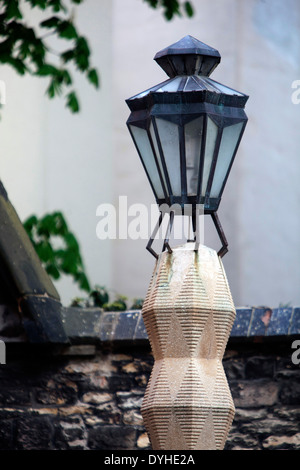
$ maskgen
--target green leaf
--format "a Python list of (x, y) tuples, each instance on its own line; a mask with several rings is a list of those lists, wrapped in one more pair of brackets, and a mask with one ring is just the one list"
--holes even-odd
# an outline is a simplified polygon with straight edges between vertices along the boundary
[(158, 0), (146, 0), (152, 8), (156, 8), (158, 4)]
[(33, 228), (33, 227), (37, 225), (38, 221), (37, 217), (35, 215), (31, 215), (33, 216), (28, 217), (23, 224), (24, 227), (27, 232), (31, 232)]
[(54, 211), (53, 216), (55, 219), (55, 226), (53, 229), (53, 234), (55, 235), (59, 235), (63, 237), (68, 233), (68, 229), (66, 221), (61, 212), (55, 212)]
[(71, 234), (70, 232), (65, 235), (64, 239), (68, 248), (74, 250), (79, 251), (79, 245), (75, 237), (72, 233)]
[(90, 52), (88, 44), (85, 38), (83, 37), (79, 37), (76, 42), (76, 46), (74, 50), (74, 59), (79, 69), (79, 70), (84, 71), (88, 69), (89, 65), (89, 60)]
[(134, 298), (133, 303), (130, 309), (135, 310), (141, 310), (143, 306), (144, 300), (145, 299), (137, 298), (139, 299), (135, 299)]
[(55, 96), (56, 90), (55, 92), (55, 87), (54, 80), (51, 80), (51, 81), (46, 91), (47, 94), (50, 99), (54, 98)]
[(61, 19), (56, 16), (54, 16), (40, 23), (40, 26), (46, 28), (57, 28), (57, 26), (61, 23)]
[(97, 287), (90, 293), (90, 297), (92, 297), (94, 305), (96, 306), (101, 307), (109, 302), (109, 295), (107, 291), (104, 287)]
[(77, 282), (78, 282), (80, 288), (85, 291), (88, 292), (90, 292), (90, 286), (88, 280), (86, 276), (83, 272), (78, 272), (80, 273), (76, 273), (74, 277)]
[(74, 59), (75, 55), (75, 53), (73, 49), (69, 49), (71, 50), (68, 50), (62, 53), (61, 56), (62, 59), (65, 63), (70, 61)]
[(37, 75), (42, 76), (56, 75), (58, 70), (55, 66), (48, 64), (42, 64), (38, 69), (36, 73)]
[(57, 75), (53, 77), (46, 91), (47, 95), (48, 93), (49, 98), (51, 98), (55, 97), (55, 95), (59, 96), (62, 92), (62, 77), (59, 75)]
[(54, 259), (54, 252), (51, 245), (48, 241), (44, 240), (39, 243), (36, 244), (36, 250), (39, 256), (42, 261), (46, 262), (50, 260), (53, 261)]
[(103, 305), (103, 309), (107, 311), (125, 311), (127, 308), (126, 304), (124, 302), (117, 300), (109, 304), (105, 304)]
[(6, 18), (9, 19), (15, 18), (22, 19), (22, 15), (20, 10), (19, 9), (19, 1), (17, 0), (8, 0), (10, 1), (6, 2)]
[(43, 10), (45, 10), (47, 6), (47, 0), (25, 0), (33, 7), (31, 8), (37, 7)]
[(23, 60), (19, 58), (10, 57), (12, 58), (8, 58), (6, 62), (12, 66), (20, 75), (24, 75), (27, 69), (27, 68)]
[(26, 59), (30, 54), (30, 42), (26, 41), (28, 40), (23, 40), (21, 44), (20, 43), (19, 52), (19, 58), (22, 60)]
[(61, 38), (69, 39), (76, 39), (78, 36), (77, 32), (73, 24), (69, 21), (60, 21), (62, 22), (58, 25), (57, 30)]
[(188, 1), (187, 0), (184, 4), (185, 11), (187, 15), (187, 16), (191, 18), (194, 14), (194, 10), (192, 4)]
[(48, 0), (49, 7), (50, 6), (52, 6), (53, 11), (57, 12), (62, 11), (66, 12), (66, 9), (61, 2), (61, 0)]
[(72, 84), (72, 79), (68, 71), (67, 70), (63, 70), (62, 72), (63, 80), (64, 83), (69, 86), (70, 85)]
[(169, 21), (176, 15), (180, 16), (180, 11), (179, 4), (178, 0), (162, 0), (162, 4), (164, 7), (164, 15), (167, 20), (168, 21)]
[[(78, 242), (75, 236), (69, 230), (65, 218), (61, 212), (57, 211), (38, 219), (35, 215), (30, 216), (24, 223), (24, 227), (27, 232), (38, 255), (49, 275), (55, 279), (58, 279), (62, 273), (71, 276), (81, 289), (90, 292), (90, 287), (89, 282), (84, 270)], [(64, 247), (54, 250), (52, 245), (53, 237), (56, 243), (58, 236)]]
[(64, 257), (60, 260), (60, 264), (59, 266), (62, 272), (66, 273), (64, 274), (74, 275), (77, 271), (77, 265), (76, 260), (73, 255), (72, 252), (66, 251), (65, 250)]
[(73, 113), (77, 113), (79, 110), (80, 109), (78, 100), (75, 92), (73, 91), (74, 92), (70, 92), (67, 96), (67, 101), (66, 105)]
[(60, 273), (55, 264), (47, 264), (45, 268), (47, 272), (53, 279), (58, 280), (60, 277)]
[(98, 74), (96, 70), (97, 69), (90, 69), (88, 73), (88, 78), (90, 82), (91, 83), (97, 88), (99, 88), (99, 83)]
[(32, 61), (40, 67), (44, 62), (44, 60), (46, 52), (46, 48), (44, 44), (41, 40), (37, 38), (34, 42), (33, 46), (32, 55)]

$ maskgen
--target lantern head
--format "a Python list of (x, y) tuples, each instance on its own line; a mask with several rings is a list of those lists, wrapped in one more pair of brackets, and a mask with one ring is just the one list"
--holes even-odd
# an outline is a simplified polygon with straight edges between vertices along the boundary
[[(186, 206), (191, 207), (195, 239), (197, 236), (197, 207), (203, 207), (204, 213), (212, 216), (223, 245), (219, 253), (222, 256), (227, 250), (227, 242), (216, 213), (240, 142), (247, 122), (247, 118), (244, 109), (248, 96), (210, 79), (210, 75), (222, 59), (218, 51), (190, 36), (186, 37), (157, 53), (154, 59), (168, 75), (169, 79), (126, 100), (131, 112), (127, 124), (159, 207), (166, 206), (180, 208), (183, 214)], [(146, 247), (156, 256), (152, 249), (153, 234)], [(175, 210), (170, 212), (170, 226), (173, 222)], [(171, 250), (166, 237), (163, 248)], [(163, 217), (160, 217), (159, 226)]]

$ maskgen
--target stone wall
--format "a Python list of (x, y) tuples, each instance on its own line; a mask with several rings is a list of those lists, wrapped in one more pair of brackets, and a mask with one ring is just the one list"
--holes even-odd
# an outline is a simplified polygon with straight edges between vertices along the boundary
[[(140, 413), (140, 407), (153, 362), (151, 353), (145, 347), (134, 350), (102, 351), (91, 346), (77, 346), (71, 350), (57, 354), (41, 349), (23, 347), (15, 351), (8, 350), (8, 363), (0, 366), (1, 387), (0, 394), (0, 449), (80, 449), (117, 450), (128, 449), (145, 450), (150, 449)], [(268, 345), (256, 344), (246, 345), (229, 345), (224, 358), (224, 366), (229, 382), (236, 408), (236, 413), (226, 446), (227, 449), (300, 449), (299, 419), (300, 415), (300, 367), (291, 362), (291, 344), (276, 344)]]
[[(72, 311), (64, 319), (67, 333), (74, 343), (68, 346), (63, 345), (32, 344), (19, 340), (6, 342), (6, 364), (0, 365), (0, 450), (32, 449), (45, 450), (89, 449), (94, 450), (151, 450), (141, 417), (140, 408), (153, 363), (152, 356), (139, 312), (110, 313), (104, 314), (100, 311)], [(300, 449), (300, 365), (292, 362), (292, 344), (299, 335), (273, 335), (233, 336), (229, 340), (223, 362), (236, 408), (236, 414), (225, 449)], [(237, 313), (237, 319), (245, 319), (245, 310), (240, 317)], [(81, 327), (76, 338), (75, 332), (79, 323)], [(236, 322), (232, 333), (240, 329)], [(240, 328), (247, 323), (240, 321)]]

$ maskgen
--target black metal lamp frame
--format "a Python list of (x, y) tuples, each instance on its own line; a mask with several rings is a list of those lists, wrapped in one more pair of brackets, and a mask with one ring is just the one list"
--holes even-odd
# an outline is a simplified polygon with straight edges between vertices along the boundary
[[(222, 110), (223, 114), (219, 115), (217, 106), (210, 103), (199, 103), (199, 99), (194, 94), (193, 99), (198, 102), (195, 110), (195, 104), (190, 102), (191, 97), (183, 93), (171, 98), (178, 104), (169, 103), (166, 110), (166, 97), (159, 96), (150, 96), (156, 104), (147, 109), (140, 110), (142, 103), (131, 103), (132, 112), (127, 122), (128, 128), (134, 142), (158, 205), (159, 206), (167, 203), (170, 207), (174, 204), (179, 204), (183, 210), (185, 204), (193, 206), (192, 222), (194, 229), (194, 239), (196, 243), (196, 250), (199, 235), (197, 230), (198, 224), (196, 218), (196, 208), (198, 204), (204, 205), (204, 213), (211, 215), (213, 221), (222, 244), (221, 248), (217, 254), (222, 257), (228, 252), (228, 244), (222, 226), (218, 217), (217, 212), (226, 183), (238, 148), (247, 123), (247, 116), (242, 108), (229, 107)], [(157, 126), (155, 120), (158, 116), (179, 125), (180, 163), (181, 173), (181, 196), (175, 196), (172, 192), (172, 185), (170, 181), (163, 149), (160, 142)], [(186, 163), (184, 125), (189, 122), (203, 116), (203, 130), (204, 136), (202, 140), (197, 193), (194, 197), (187, 194)], [(220, 192), (217, 198), (211, 198), (210, 194), (219, 153), (220, 145), (224, 128), (242, 122), (243, 124), (230, 164), (222, 184)], [(159, 198), (154, 187), (135, 140), (131, 128), (132, 124), (145, 130), (154, 156), (161, 184), (164, 194), (164, 199)], [(208, 181), (205, 196), (201, 196), (202, 192), (202, 181), (206, 140), (207, 120), (209, 116), (218, 126), (218, 132)], [(162, 251), (166, 250), (172, 252), (169, 242), (174, 220), (174, 212), (170, 209), (170, 219), (163, 246)], [(152, 249), (152, 244), (165, 215), (161, 213), (157, 224), (150, 238), (146, 248), (154, 256), (158, 259), (158, 254)], [(153, 126), (158, 145), (164, 175), (161, 171), (150, 130), (151, 122)], [(177, 114), (180, 108), (184, 109), (185, 113)], [(149, 107), (149, 96), (147, 106), (144, 99), (143, 106)], [(178, 105), (179, 95), (182, 106)], [(164, 99), (164, 104), (156, 102)]]
[[(210, 213), (220, 239), (222, 246), (218, 252), (218, 256), (223, 257), (228, 251), (228, 243), (226, 238), (220, 221), (216, 212)], [(200, 243), (199, 238), (199, 213), (196, 208), (191, 217), (192, 219), (193, 233), (194, 237), (192, 240), (188, 240), (188, 242), (195, 242), (195, 247), (194, 251), (198, 251), (199, 245)], [(165, 213), (160, 212), (159, 218), (157, 223), (145, 248), (157, 259), (159, 256), (152, 247), (155, 237), (162, 223)], [(169, 239), (171, 234), (174, 222), (175, 212), (170, 209), (170, 216), (162, 249), (162, 253), (167, 249), (168, 253), (172, 253), (172, 249), (169, 243)]]
[[(169, 241), (174, 221), (175, 213), (172, 209), (172, 205), (179, 205), (183, 212), (185, 204), (192, 206), (192, 220), (195, 250), (199, 248), (199, 214), (196, 208), (201, 204), (204, 208), (204, 214), (209, 214), (212, 218), (222, 245), (218, 253), (221, 258), (228, 250), (228, 244), (218, 216), (217, 212), (226, 183), (248, 120), (244, 108), (249, 96), (233, 91), (229, 93), (223, 92), (222, 85), (215, 82), (195, 81), (196, 87), (185, 91), (192, 74), (208, 76), (220, 61), (220, 55), (217, 51), (187, 35), (179, 42), (156, 54), (155, 59), (162, 67), (170, 77), (176, 77), (177, 89), (171, 92), (162, 91), (168, 80), (140, 94), (126, 100), (131, 112), (127, 121), (127, 125), (159, 207), (165, 204), (169, 206), (170, 218), (162, 249), (172, 252)], [(181, 191), (180, 195), (174, 194), (165, 156), (156, 122), (157, 118), (171, 122), (178, 126), (179, 142)], [(201, 147), (199, 158), (199, 168), (197, 190), (195, 195), (188, 194), (187, 185), (187, 170), (185, 136), (185, 124), (202, 117), (203, 118)], [(224, 128), (242, 123), (239, 136), (234, 149), (230, 163), (218, 194), (211, 198), (211, 194)], [(163, 194), (163, 198), (159, 196), (148, 172), (133, 133), (132, 126), (145, 130), (151, 148)], [(202, 190), (207, 134), (208, 117), (216, 124), (218, 130), (214, 147), (205, 194)], [(158, 255), (151, 246), (162, 223), (165, 213), (161, 212), (156, 226), (147, 244), (147, 250), (158, 259)], [(150, 130), (152, 124), (156, 142), (154, 142)]]

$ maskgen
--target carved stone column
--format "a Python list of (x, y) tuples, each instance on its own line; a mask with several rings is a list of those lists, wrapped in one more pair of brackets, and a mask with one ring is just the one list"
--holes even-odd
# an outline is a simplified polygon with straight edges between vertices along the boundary
[(192, 242), (173, 249), (173, 253), (163, 252), (157, 261), (142, 312), (155, 361), (141, 410), (147, 432), (154, 450), (194, 450), (223, 449), (234, 415), (235, 409), (222, 364), (222, 359), (235, 316), (235, 310), (221, 259), (214, 250), (201, 245), (196, 253)]

